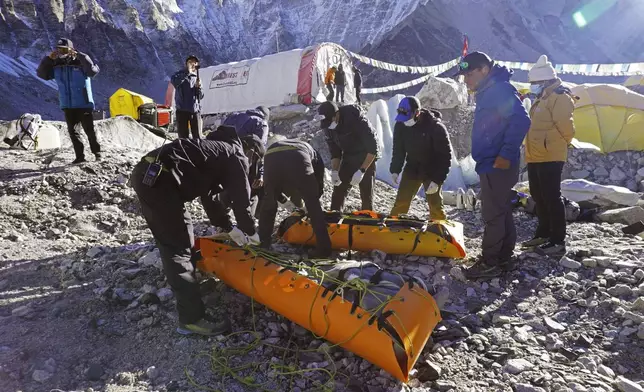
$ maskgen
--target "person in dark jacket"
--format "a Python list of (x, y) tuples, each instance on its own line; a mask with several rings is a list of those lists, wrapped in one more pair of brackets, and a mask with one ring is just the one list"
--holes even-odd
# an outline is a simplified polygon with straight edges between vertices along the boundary
[(257, 135), (264, 145), (267, 143), (269, 131), (269, 122), (270, 110), (265, 106), (260, 106), (255, 109), (231, 114), (224, 120), (223, 125), (234, 126), (239, 137), (243, 137), (252, 134)]
[(94, 103), (92, 91), (91, 78), (98, 74), (99, 68), (88, 55), (75, 50), (72, 41), (66, 38), (60, 38), (55, 49), (47, 56), (43, 58), (37, 70), (37, 75), (44, 80), (55, 80), (58, 86), (60, 108), (63, 110), (75, 154), (74, 164), (85, 162), (84, 147), (80, 139), (80, 131), (77, 125), (81, 125), (87, 136), (91, 150), (97, 160), (101, 160), (101, 149), (95, 133), (93, 118)]
[(353, 67), (354, 81), (354, 85), (357, 102), (359, 104), (361, 104), (361, 97), (360, 97), (362, 85), (362, 75), (360, 70), (354, 65)]
[(270, 247), (278, 204), (282, 205), (288, 208), (301, 208), (303, 200), (314, 231), (316, 239), (316, 250), (308, 256), (315, 258), (327, 258), (331, 253), (331, 245), (324, 214), (320, 203), (320, 199), (323, 193), (325, 168), (320, 154), (307, 143), (299, 140), (284, 140), (273, 143), (267, 150), (265, 157), (265, 195), (261, 206), (259, 226), (259, 233), (262, 246)]
[(376, 162), (380, 155), (380, 149), (376, 135), (375, 130), (359, 106), (355, 105), (347, 105), (339, 108), (336, 103), (327, 101), (321, 104), (318, 109), (318, 113), (321, 120), (321, 128), (325, 130), (325, 134), (331, 157), (333, 191), (331, 203), (331, 210), (342, 210), (347, 195), (351, 187), (359, 184), (362, 204), (361, 210), (373, 210), (373, 187), (375, 176)]
[[(248, 160), (249, 164), (249, 168), (247, 175), (251, 191), (250, 198), (250, 203), (251, 215), (257, 216), (257, 210), (259, 199), (259, 192), (263, 192), (263, 160), (265, 152), (264, 145), (257, 135), (251, 134), (246, 136), (240, 137), (244, 153)], [(212, 208), (209, 217), (211, 223), (222, 230), (227, 232), (231, 230), (233, 226), (230, 215), (231, 210), (234, 200), (230, 192), (224, 190), (214, 196), (213, 200), (217, 208)], [(209, 134), (211, 139), (215, 135)]]
[(429, 206), (430, 218), (434, 220), (445, 220), (441, 190), (442, 185), (447, 177), (451, 164), (452, 152), (446, 127), (441, 121), (441, 115), (439, 111), (422, 109), (420, 102), (416, 97), (409, 96), (402, 99), (398, 107), (398, 112), (393, 138), (393, 149), (390, 170), (394, 184), (400, 182), (395, 203), (390, 215), (394, 216), (407, 213), (413, 198), (422, 184), (424, 188)]
[(344, 103), (344, 98), (346, 82), (346, 74), (343, 68), (343, 64), (339, 64), (337, 70), (335, 74), (336, 94), (336, 101), (339, 102)]
[(171, 82), (175, 89), (175, 97), (176, 125), (179, 138), (188, 138), (190, 133), (188, 127), (194, 139), (201, 138), (202, 119), (200, 114), (201, 110), (201, 100), (204, 96), (198, 74), (199, 64), (199, 59), (195, 56), (190, 55), (186, 60), (186, 68), (175, 73), (171, 78)]
[[(252, 135), (256, 135), (265, 148), (268, 140), (269, 128), (268, 124), (270, 113), (269, 107), (259, 105), (256, 109), (232, 114), (226, 118), (223, 124), (235, 127), (240, 138)], [(253, 160), (249, 176), (251, 183), (251, 203), (253, 207), (253, 213), (255, 216), (264, 194), (263, 189), (263, 158), (258, 160)]]
[(259, 238), (250, 211), (249, 200), (250, 190), (247, 179), (248, 163), (240, 141), (232, 127), (220, 127), (217, 132), (210, 133), (207, 139), (177, 139), (149, 152), (134, 168), (130, 180), (140, 202), (141, 210), (156, 241), (161, 257), (166, 277), (175, 294), (179, 316), (178, 332), (184, 334), (217, 335), (225, 332), (231, 327), (227, 320), (214, 321), (206, 315), (195, 274), (195, 264), (199, 256), (194, 249), (194, 237), (191, 217), (184, 204), (198, 197), (207, 213), (216, 207), (211, 196), (226, 189), (234, 201), (232, 207), (238, 224), (230, 233), (232, 239), (240, 245), (259, 244)]
[(503, 271), (513, 268), (512, 257), (516, 242), (516, 231), (512, 214), (512, 187), (518, 182), (520, 154), (520, 147), (531, 125), (531, 121), (520, 99), (517, 91), (510, 82), (512, 71), (493, 62), (484, 52), (473, 52), (464, 57), (459, 67), (458, 75), (464, 75), (467, 88), (476, 94), (476, 107), (472, 132), (472, 156), (476, 164), (475, 169), (480, 176), (481, 184), (480, 198), (482, 203), (482, 216), (485, 226), (482, 242), (482, 254), (475, 264), (465, 271), (465, 275), (471, 279), (499, 276)]

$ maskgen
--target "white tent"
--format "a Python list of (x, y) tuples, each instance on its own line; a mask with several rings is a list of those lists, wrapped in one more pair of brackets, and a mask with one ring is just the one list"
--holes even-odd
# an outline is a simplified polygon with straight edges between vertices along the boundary
[[(306, 104), (325, 101), (327, 92), (323, 82), (328, 68), (334, 65), (343, 64), (346, 76), (345, 103), (355, 103), (355, 90), (353, 84), (353, 75), (351, 59), (345, 49), (333, 43), (323, 43), (303, 49), (297, 49), (242, 61), (202, 68), (200, 72), (204, 95), (202, 102), (202, 114), (213, 114), (240, 111), (254, 108), (261, 105), (272, 107), (288, 103), (302, 103)], [(170, 83), (166, 97), (166, 105), (174, 105), (173, 95), (174, 89)]]

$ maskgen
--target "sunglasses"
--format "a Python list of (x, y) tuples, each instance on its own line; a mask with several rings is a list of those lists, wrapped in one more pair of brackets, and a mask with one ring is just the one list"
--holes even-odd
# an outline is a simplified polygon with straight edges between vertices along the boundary
[(409, 114), (409, 111), (406, 109), (402, 108), (398, 108), (397, 111), (398, 114), (407, 115)]

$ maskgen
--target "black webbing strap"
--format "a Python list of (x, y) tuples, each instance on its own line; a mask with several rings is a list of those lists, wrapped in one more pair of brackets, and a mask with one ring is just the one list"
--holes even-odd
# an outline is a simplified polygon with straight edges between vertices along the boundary
[(384, 312), (379, 316), (372, 316), (369, 321), (369, 325), (373, 325), (373, 322), (377, 320), (377, 326), (378, 330), (384, 330), (403, 348), (405, 347), (402, 339), (393, 326), (387, 320), (387, 318), (394, 314), (394, 310), (389, 310)]
[(428, 226), (426, 222), (421, 229), (418, 232), (415, 237), (414, 241), (413, 246), (410, 252), (406, 255), (404, 256), (406, 257), (412, 254), (415, 250), (420, 242), (420, 236), (426, 232)]
[(370, 280), (370, 284), (377, 284), (381, 281), (381, 277), (384, 272), (384, 270), (382, 269), (378, 269), (371, 278)]

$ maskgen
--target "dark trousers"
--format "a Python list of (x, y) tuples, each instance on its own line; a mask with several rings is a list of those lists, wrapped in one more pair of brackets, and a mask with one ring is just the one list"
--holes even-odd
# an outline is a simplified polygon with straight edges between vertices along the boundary
[(75, 153), (76, 159), (84, 159), (84, 146), (80, 139), (80, 130), (78, 126), (80, 123), (88, 139), (92, 153), (96, 154), (100, 153), (100, 147), (95, 133), (93, 117), (91, 109), (64, 109), (65, 119), (73, 146)]
[(299, 206), (304, 202), (315, 235), (317, 256), (322, 257), (328, 256), (331, 251), (331, 243), (324, 214), (320, 202), (321, 192), (315, 176), (313, 166), (309, 155), (297, 150), (283, 151), (269, 153), (265, 156), (264, 167), (264, 186), (265, 192), (260, 208), (259, 235), (263, 246), (270, 245), (278, 206), (277, 200), (282, 193), (289, 197), (293, 203)]
[[(355, 165), (348, 165), (344, 168), (340, 167), (340, 176), (343, 180), (339, 186), (334, 187), (331, 200), (331, 210), (336, 211), (341, 211), (344, 206), (345, 200), (351, 187), (350, 181), (355, 171), (359, 169), (359, 166), (355, 167), (355, 170), (342, 170)], [(365, 172), (362, 180), (359, 184), (360, 195), (361, 199), (361, 210), (373, 210), (373, 188), (375, 179), (376, 161), (374, 161)]]
[(505, 170), (494, 169), (492, 172), (480, 174), (482, 214), (485, 226), (482, 243), (482, 256), (485, 262), (490, 265), (496, 265), (511, 258), (516, 244), (516, 230), (513, 219), (512, 210), (512, 197), (511, 190), (518, 180), (519, 167), (517, 165)]
[(193, 113), (185, 111), (176, 111), (176, 124), (178, 136), (180, 138), (189, 138), (189, 126), (192, 138), (197, 139), (201, 138), (201, 133), (202, 121), (200, 113)]
[[(422, 184), (424, 193), (432, 181), (426, 179), (424, 180), (404, 172), (401, 177), (395, 202), (390, 214), (392, 216), (408, 213), (412, 201)], [(425, 194), (429, 207), (430, 219), (435, 220), (445, 220), (446, 218), (441, 191), (442, 186), (439, 186), (439, 190), (433, 194)]]
[(361, 96), (360, 98), (361, 91), (361, 87), (356, 87), (356, 95), (357, 103), (360, 104), (361, 104)]
[(536, 211), (538, 219), (538, 226), (534, 237), (547, 238), (552, 242), (558, 244), (564, 244), (566, 233), (565, 207), (561, 194), (561, 178), (564, 162), (546, 162), (544, 163), (530, 163), (527, 165), (530, 190), (531, 195), (536, 203)]
[(335, 93), (333, 86), (333, 84), (329, 84), (331, 83), (327, 84), (326, 85), (326, 86), (329, 91), (329, 93), (326, 98), (327, 98), (327, 101), (333, 101)]
[(344, 102), (345, 89), (345, 85), (336, 85), (336, 101), (339, 102)]
[[(228, 232), (232, 229), (231, 211), (232, 201), (228, 192), (225, 190), (220, 193), (212, 196), (211, 201), (205, 211), (212, 225), (220, 228)], [(250, 201), (251, 215), (256, 217), (257, 208), (259, 201), (259, 195), (252, 195)]]
[(142, 180), (149, 163), (142, 161), (137, 164), (132, 173), (131, 182), (140, 202), (141, 211), (156, 241), (161, 257), (165, 276), (175, 295), (179, 321), (185, 324), (193, 323), (201, 319), (206, 312), (201, 297), (197, 280), (195, 276), (194, 238), (193, 227), (190, 214), (186, 209), (175, 181), (168, 172), (162, 172), (153, 187), (143, 185)]

